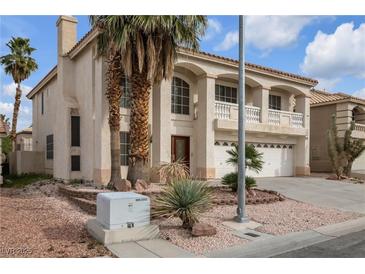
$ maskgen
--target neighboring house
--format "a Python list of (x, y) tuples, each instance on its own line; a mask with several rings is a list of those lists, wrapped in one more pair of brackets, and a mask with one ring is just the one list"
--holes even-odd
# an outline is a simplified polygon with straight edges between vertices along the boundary
[(6, 123), (0, 117), (0, 184), (2, 184), (3, 183), (2, 170), (3, 155), (2, 152), (2, 138), (7, 136), (8, 131), (8, 127)]
[[(338, 130), (338, 136), (343, 137), (345, 132), (349, 127), (352, 121), (355, 121), (355, 128), (351, 137), (365, 139), (365, 100), (342, 93), (331, 93), (323, 91), (313, 90), (311, 100), (311, 123), (310, 127), (311, 151), (311, 162), (311, 170), (317, 172), (331, 172), (332, 170), (330, 160), (328, 154), (328, 139), (327, 135), (331, 125), (332, 115), (336, 115), (336, 123)], [(365, 153), (362, 153), (358, 159), (354, 163), (352, 167), (353, 171), (360, 169), (365, 169)]]
[(26, 128), (16, 134), (16, 151), (32, 151), (32, 127), (28, 127), (30, 128)]
[[(74, 17), (62, 16), (57, 20), (58, 34), (58, 63), (30, 92), (27, 96), (33, 102), (33, 151), (43, 151), (45, 159), (45, 171), (52, 174), (57, 178), (93, 180), (97, 183), (107, 183), (110, 176), (110, 143), (108, 119), (108, 104), (105, 94), (106, 81), (105, 76), (105, 60), (97, 54), (96, 42), (97, 30), (91, 30), (80, 41), (76, 41), (76, 29), (77, 21)], [(238, 115), (237, 95), (238, 89), (238, 61), (202, 52), (195, 52), (179, 48), (174, 77), (171, 81), (164, 81), (153, 89), (150, 103), (151, 167), (180, 158), (185, 158), (189, 164), (191, 175), (202, 179), (219, 178), (234, 168), (225, 162), (228, 156), (226, 152), (237, 141)], [(315, 80), (270, 68), (246, 63), (246, 140), (263, 153), (265, 162), (263, 170), (258, 176), (289, 176), (310, 174), (309, 159), (310, 89), (317, 84)], [(125, 93), (121, 99), (121, 169), (123, 177), (127, 177), (129, 141), (129, 98), (130, 84), (125, 77), (121, 84), (124, 88)]]

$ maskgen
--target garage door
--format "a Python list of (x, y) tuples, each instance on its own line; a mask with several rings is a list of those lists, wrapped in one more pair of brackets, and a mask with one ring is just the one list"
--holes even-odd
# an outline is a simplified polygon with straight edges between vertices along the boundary
[[(254, 145), (257, 150), (263, 154), (263, 160), (264, 162), (262, 171), (258, 174), (252, 171), (247, 170), (247, 175), (258, 177), (292, 176), (293, 176), (294, 172), (294, 146), (287, 144), (284, 145), (280, 144), (256, 143), (252, 145)], [(217, 141), (215, 144), (215, 155), (216, 173), (216, 177), (219, 178), (230, 172), (235, 171), (235, 167), (233, 165), (226, 163), (226, 162), (229, 157), (228, 153), (225, 151), (232, 149), (232, 143), (223, 141)]]
[(363, 152), (354, 162), (352, 168), (352, 170), (364, 170), (365, 168), (365, 152)]

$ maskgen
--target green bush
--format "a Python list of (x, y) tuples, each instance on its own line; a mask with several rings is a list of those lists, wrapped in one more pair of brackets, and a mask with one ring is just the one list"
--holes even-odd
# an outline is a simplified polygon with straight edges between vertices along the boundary
[[(232, 189), (232, 191), (236, 192), (238, 188), (238, 173), (236, 172), (232, 172), (227, 174), (222, 177), (222, 184), (228, 186)], [(249, 190), (252, 188), (257, 186), (256, 181), (253, 177), (247, 176), (245, 178), (245, 187), (248, 191)]]
[(47, 174), (26, 173), (22, 173), (24, 174), (14, 175), (8, 175), (4, 177), (4, 184), (0, 186), (5, 187), (18, 188), (22, 188), (33, 183), (35, 183), (39, 181), (52, 178), (52, 176)]
[(181, 219), (183, 227), (191, 229), (193, 225), (197, 222), (200, 215), (211, 207), (213, 197), (211, 188), (204, 182), (186, 179), (184, 180), (175, 181), (165, 187), (160, 195), (155, 200), (155, 206), (152, 213), (153, 217), (162, 217), (166, 218), (177, 217)]

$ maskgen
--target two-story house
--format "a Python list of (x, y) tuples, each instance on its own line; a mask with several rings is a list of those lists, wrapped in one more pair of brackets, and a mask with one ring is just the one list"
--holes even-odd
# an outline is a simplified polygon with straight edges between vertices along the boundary
[[(62, 16), (57, 20), (58, 36), (58, 63), (31, 91), (27, 96), (33, 103), (33, 151), (44, 151), (45, 170), (58, 178), (93, 180), (97, 183), (106, 183), (110, 176), (110, 145), (108, 119), (108, 104), (105, 94), (105, 61), (103, 57), (98, 56), (96, 44), (97, 30), (91, 30), (80, 41), (76, 41), (76, 29), (77, 21), (74, 17)], [(150, 163), (151, 167), (180, 158), (188, 161), (191, 175), (202, 179), (219, 178), (234, 168), (225, 162), (228, 156), (226, 152), (237, 141), (238, 115), (237, 95), (238, 89), (238, 61), (202, 52), (194, 52), (184, 49), (179, 49), (173, 79), (164, 81), (153, 87), (150, 103)], [(254, 145), (263, 155), (265, 163), (263, 171), (256, 176), (281, 176), (310, 175), (309, 160), (310, 89), (317, 84), (315, 80), (270, 68), (247, 63), (245, 67), (246, 75), (246, 140)], [(121, 169), (123, 177), (127, 176), (128, 165), (129, 129), (129, 95), (130, 85), (127, 78), (121, 82), (125, 92), (120, 103), (122, 116), (121, 121)]]
[[(311, 132), (310, 136), (311, 140), (311, 151), (310, 155), (311, 170), (317, 172), (331, 172), (332, 170), (330, 160), (328, 154), (328, 139), (327, 135), (331, 125), (331, 119), (334, 114), (336, 117), (336, 121), (339, 137), (344, 137), (344, 133), (349, 127), (353, 120), (355, 123), (355, 128), (351, 136), (355, 138), (365, 139), (365, 100), (343, 93), (330, 93), (325, 91), (313, 90), (311, 93)], [(358, 159), (353, 164), (352, 171), (361, 170), (365, 170), (365, 153), (362, 153)]]

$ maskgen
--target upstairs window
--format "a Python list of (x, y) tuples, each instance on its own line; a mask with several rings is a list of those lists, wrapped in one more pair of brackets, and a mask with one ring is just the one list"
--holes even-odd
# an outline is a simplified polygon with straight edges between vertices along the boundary
[(176, 114), (180, 114), (189, 115), (190, 111), (189, 110), (189, 105), (190, 101), (189, 96), (190, 96), (189, 85), (188, 83), (181, 79), (176, 77), (173, 77), (172, 83), (171, 106), (171, 112)]
[(237, 104), (237, 88), (230, 87), (221, 85), (216, 85), (215, 88), (215, 100), (218, 101), (232, 103)]
[(43, 116), (44, 112), (44, 94), (42, 91), (41, 96), (41, 113)]
[(46, 158), (49, 159), (53, 159), (54, 155), (53, 146), (53, 135), (47, 135), (46, 138)]
[(78, 147), (80, 146), (80, 117), (78, 116), (71, 116), (71, 146)]
[(128, 166), (129, 164), (129, 153), (130, 147), (129, 132), (121, 131), (120, 134), (120, 152), (121, 162), (121, 166)]
[(122, 91), (122, 95), (120, 101), (120, 107), (125, 108), (130, 108), (130, 98), (131, 88), (131, 84), (127, 77), (125, 76), (123, 76), (121, 82)]
[(269, 95), (269, 109), (277, 110), (281, 110), (281, 96), (273, 95)]

